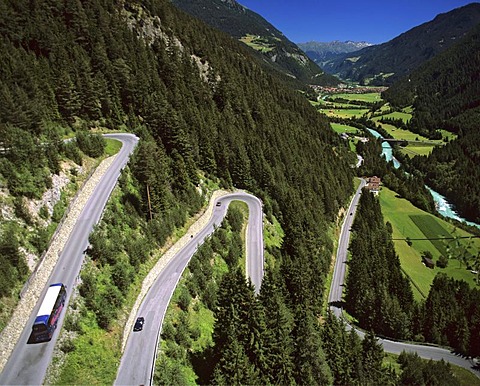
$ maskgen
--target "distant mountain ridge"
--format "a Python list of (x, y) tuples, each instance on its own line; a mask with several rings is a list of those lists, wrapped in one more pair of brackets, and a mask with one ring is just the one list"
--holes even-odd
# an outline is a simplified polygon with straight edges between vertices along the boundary
[(326, 42), (311, 41), (303, 43), (297, 43), (298, 47), (302, 49), (307, 55), (311, 59), (321, 67), (322, 67), (324, 63), (337, 57), (342, 54), (353, 52), (374, 45), (368, 42), (342, 41), (334, 40), (336, 41)]
[(222, 31), (243, 42), (255, 50), (264, 65), (292, 78), (296, 79), (304, 84), (329, 85), (337, 85), (339, 80), (326, 73), (280, 31), (258, 14), (250, 10), (234, 0), (172, 0), (172, 4), (187, 13), (202, 20), (211, 26)]
[(347, 79), (365, 84), (382, 85), (388, 85), (417, 68), (423, 63), (445, 50), (464, 36), (480, 22), (480, 3), (472, 3), (467, 5), (439, 15), (429, 22), (420, 25), (385, 43), (364, 48), (362, 50), (343, 55), (332, 60), (323, 66), (324, 70), (338, 76), (342, 79)]

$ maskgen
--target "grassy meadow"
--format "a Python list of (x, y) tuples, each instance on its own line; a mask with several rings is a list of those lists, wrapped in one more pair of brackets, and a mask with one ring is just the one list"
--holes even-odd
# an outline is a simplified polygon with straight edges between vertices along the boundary
[(412, 141), (405, 147), (401, 149), (402, 153), (406, 154), (407, 156), (412, 157), (416, 155), (429, 155), (432, 151), (435, 146), (444, 144), (444, 141), (432, 141), (425, 137), (413, 132), (399, 128), (391, 124), (382, 123), (377, 121), (382, 117), (374, 117), (372, 120), (376, 121), (390, 136), (396, 139), (400, 139), (408, 141)]
[(372, 103), (374, 102), (378, 102), (382, 100), (381, 97), (380, 93), (376, 92), (372, 92), (374, 93), (354, 94), (347, 93), (341, 94), (335, 94), (334, 97), (337, 98), (343, 98), (343, 99), (359, 101)]
[(412, 117), (412, 113), (400, 112), (395, 112), (389, 113), (381, 116), (384, 118), (387, 118), (400, 119), (405, 123), (407, 123)]
[[(480, 239), (426, 240), (418, 240), (416, 239), (451, 237), (465, 237), (471, 235), (449, 223), (415, 207), (407, 199), (399, 198), (395, 192), (383, 186), (379, 196), (384, 219), (392, 224), (395, 249), (400, 258), (402, 267), (423, 294), (427, 295), (431, 284), (436, 274), (440, 272), (444, 272), (455, 279), (464, 280), (469, 283), (472, 287), (476, 285), (474, 281), (475, 276), (458, 260), (451, 257), (466, 253), (470, 255), (477, 255), (480, 250)], [(447, 268), (442, 269), (437, 267), (433, 269), (427, 268), (422, 262), (421, 257), (424, 250), (432, 253), (435, 263), (441, 255), (450, 256)], [(415, 298), (419, 299), (424, 296), (413, 286)], [(407, 237), (411, 239), (411, 247), (404, 241)]]
[(453, 140), (457, 138), (457, 135), (448, 131), (441, 129), (443, 130), (437, 130), (441, 132), (442, 136), (443, 139), (449, 141)]
[(352, 134), (357, 134), (359, 130), (356, 128), (352, 126), (331, 122), (331, 126), (333, 130), (339, 134), (343, 133)]
[(112, 156), (118, 153), (120, 150), (122, 146), (122, 142), (115, 139), (109, 138), (105, 138), (106, 146), (105, 150), (105, 154), (108, 156)]
[[(397, 127), (391, 124), (387, 124), (378, 122), (387, 133), (396, 139), (401, 139), (409, 141), (432, 141), (427, 138), (416, 133), (406, 130)], [(377, 121), (383, 117), (375, 117), (371, 120)], [(437, 141), (440, 142), (442, 141)]]
[(249, 34), (248, 34), (240, 39), (240, 41), (241, 41), (247, 45), (258, 51), (265, 53), (273, 50), (274, 49), (274, 45), (268, 43), (264, 38)]
[(413, 157), (417, 155), (428, 156), (432, 151), (435, 146), (431, 145), (421, 145), (409, 144), (408, 146), (401, 149), (401, 152), (406, 155), (410, 157)]
[[(431, 153), (435, 146), (441, 146), (445, 144), (444, 140), (452, 140), (456, 138), (455, 134), (449, 132), (444, 130), (439, 130), (442, 134), (442, 140), (433, 141), (419, 134), (399, 128), (391, 124), (379, 122), (380, 119), (385, 118), (390, 118), (401, 119), (406, 124), (412, 117), (413, 108), (410, 106), (405, 108), (400, 112), (387, 113), (381, 116), (372, 117), (372, 120), (378, 123), (392, 138), (405, 140), (409, 142), (408, 146), (401, 148), (401, 152), (409, 157), (413, 157), (417, 155), (427, 156)], [(388, 109), (387, 105), (381, 107)]]
[(325, 114), (329, 117), (347, 118), (351, 118), (355, 116), (360, 117), (367, 113), (368, 113), (369, 109), (347, 109), (349, 108), (342, 109), (325, 107), (319, 111), (324, 113)]
[[(334, 131), (339, 134), (346, 133), (352, 136), (362, 135), (362, 134), (361, 132), (360, 134), (358, 129), (352, 126), (340, 124), (332, 122), (331, 121), (331, 126)], [(356, 145), (358, 141), (358, 137), (353, 137), (348, 140), (349, 142), (349, 147), (352, 152), (356, 153)]]
[[(315, 106), (323, 113), (330, 117), (348, 118), (352, 118), (353, 116), (360, 117), (369, 112), (369, 108), (365, 106), (365, 108), (358, 108), (359, 106), (355, 104), (319, 101)], [(350, 101), (356, 101), (372, 103), (381, 101), (381, 94), (377, 92), (370, 93), (359, 94), (349, 93), (331, 94), (329, 97), (333, 99), (340, 98)]]

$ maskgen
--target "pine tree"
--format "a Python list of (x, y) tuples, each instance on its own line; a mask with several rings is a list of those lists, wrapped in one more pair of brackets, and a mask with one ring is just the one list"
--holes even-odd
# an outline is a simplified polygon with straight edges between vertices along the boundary
[(223, 346), (220, 359), (215, 367), (213, 375), (212, 384), (221, 386), (228, 385), (262, 385), (258, 372), (250, 361), (239, 338), (235, 333), (236, 327), (232, 325), (226, 332), (227, 340)]
[(287, 385), (294, 384), (293, 372), (294, 368), (293, 357), (293, 342), (292, 337), (293, 327), (293, 317), (285, 303), (278, 275), (268, 269), (263, 280), (259, 299), (263, 307), (266, 325), (261, 337), (261, 341), (263, 353), (263, 358), (259, 365), (263, 376), (272, 384), (278, 384)]
[(382, 363), (384, 356), (384, 352), (382, 346), (378, 342), (378, 340), (373, 333), (367, 333), (362, 342), (362, 357), (363, 369), (365, 378), (369, 383), (374, 384), (381, 384), (385, 382), (385, 374), (382, 368)]
[(63, 117), (67, 122), (71, 123), (74, 121), (74, 117), (79, 114), (80, 104), (79, 97), (78, 93), (70, 76), (65, 69), (60, 75), (57, 82), (56, 93), (56, 99), (58, 106), (58, 108)]
[(294, 357), (295, 368), (294, 375), (296, 383), (307, 385), (328, 385), (332, 383), (332, 375), (329, 368), (322, 348), (322, 344), (318, 324), (311, 312), (305, 309), (297, 309), (296, 318), (295, 345), (296, 349)]

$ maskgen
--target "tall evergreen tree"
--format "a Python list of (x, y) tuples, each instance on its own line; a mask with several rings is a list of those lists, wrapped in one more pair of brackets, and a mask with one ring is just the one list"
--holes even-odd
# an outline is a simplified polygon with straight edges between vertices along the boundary
[(294, 372), (294, 377), (297, 384), (308, 385), (327, 385), (332, 383), (332, 375), (327, 363), (322, 346), (321, 338), (318, 323), (310, 311), (303, 309), (297, 309), (296, 316), (295, 344), (296, 350), (294, 356), (295, 369)]
[(284, 290), (277, 274), (271, 270), (267, 270), (266, 274), (263, 280), (259, 299), (263, 307), (266, 324), (261, 339), (263, 353), (263, 357), (260, 363), (261, 372), (267, 377), (269, 383), (274, 384), (290, 385), (294, 383), (293, 372), (294, 368), (293, 345), (292, 334), (294, 326), (293, 321), (293, 316), (285, 303), (284, 296)]

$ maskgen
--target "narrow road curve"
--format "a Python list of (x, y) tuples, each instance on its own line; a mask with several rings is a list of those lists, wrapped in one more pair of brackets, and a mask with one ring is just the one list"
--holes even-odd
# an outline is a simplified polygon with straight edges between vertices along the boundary
[(95, 224), (99, 221), (104, 208), (122, 170), (125, 166), (138, 141), (137, 137), (131, 134), (109, 134), (105, 137), (116, 139), (123, 143), (122, 148), (95, 188), (80, 214), (52, 272), (44, 289), (25, 326), (18, 326), (22, 331), (17, 343), (0, 375), (0, 385), (38, 385), (43, 383), (47, 368), (50, 362), (55, 344), (65, 316), (65, 311), (60, 316), (57, 328), (50, 342), (35, 344), (27, 344), (35, 317), (48, 287), (52, 283), (63, 282), (67, 287), (67, 295), (66, 304), (68, 304), (73, 286), (80, 271), (84, 256), (83, 252), (88, 244), (88, 237)]
[[(347, 252), (350, 238), (351, 228), (362, 189), (366, 182), (363, 179), (352, 200), (350, 206), (345, 218), (341, 231), (332, 281), (328, 301), (329, 301), (330, 309), (337, 317), (342, 318), (343, 298), (343, 289), (345, 278), (347, 258)], [(474, 367), (474, 363), (469, 359), (467, 359), (448, 350), (438, 347), (407, 343), (385, 339), (378, 340), (386, 352), (399, 355), (402, 351), (417, 353), (421, 357), (427, 359), (442, 360), (464, 368), (469, 370), (480, 378), (480, 373), (479, 369)], [(357, 329), (357, 333), (363, 338), (365, 334)], [(347, 329), (355, 328), (347, 323)]]
[(165, 314), (171, 297), (184, 270), (199, 245), (203, 243), (206, 238), (213, 233), (216, 227), (220, 225), (227, 212), (228, 205), (235, 200), (246, 202), (249, 208), (249, 218), (247, 230), (247, 274), (255, 287), (255, 293), (259, 292), (263, 274), (263, 221), (262, 205), (259, 199), (249, 194), (242, 192), (238, 192), (222, 196), (213, 203), (212, 215), (205, 226), (195, 234), (191, 234), (190, 239), (183, 248), (179, 250), (160, 273), (140, 305), (137, 315), (146, 318), (143, 330), (139, 332), (130, 332), (117, 374), (116, 385), (150, 385), (153, 381), (153, 374), (159, 339)]

